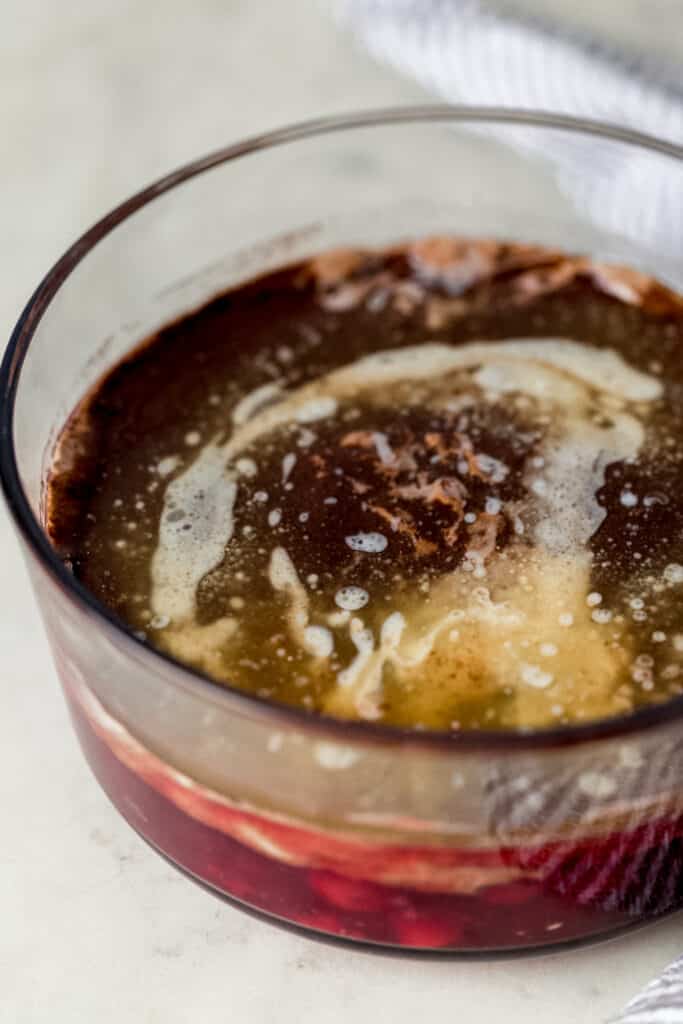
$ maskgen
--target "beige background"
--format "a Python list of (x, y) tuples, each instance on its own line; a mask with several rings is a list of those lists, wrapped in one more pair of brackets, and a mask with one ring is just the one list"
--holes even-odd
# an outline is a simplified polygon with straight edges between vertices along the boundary
[[(532, 1018), (557, 1024), (594, 1024), (614, 1011), (683, 947), (681, 918), (607, 946), (552, 958), (494, 963), (418, 963), (368, 957), (307, 942), (252, 921), (188, 884), (148, 850), (117, 816), (90, 776), (73, 739), (18, 551), (3, 508), (0, 512), (0, 805), (3, 811), (0, 852), (0, 1022), (188, 1024), (226, 1022), (320, 1024), (389, 1019), (396, 1024), (431, 1018), (513, 1024)], [(40, 276), (61, 251), (99, 215), (144, 183), (196, 155), (247, 134), (319, 114), (422, 100), (421, 91), (374, 64), (334, 29), (311, 0), (196, 0), (192, 3), (119, 0), (0, 0), (0, 233), (4, 248), (0, 283), (0, 328), (4, 338)], [(683, 57), (683, 5), (667, 0), (615, 2), (560, 4), (565, 16), (599, 22), (601, 31), (642, 40), (671, 61)]]

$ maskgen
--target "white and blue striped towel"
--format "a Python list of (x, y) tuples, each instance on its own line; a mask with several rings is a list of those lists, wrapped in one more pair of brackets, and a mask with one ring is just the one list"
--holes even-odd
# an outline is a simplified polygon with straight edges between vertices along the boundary
[[(411, 77), (448, 102), (550, 111), (620, 125), (683, 146), (683, 73), (675, 63), (659, 66), (646, 54), (634, 57), (576, 30), (570, 32), (546, 18), (514, 16), (507, 7), (483, 0), (331, 0), (338, 21), (353, 33), (374, 56)], [(569, 169), (560, 184), (590, 221), (665, 255), (673, 262), (683, 263), (683, 170), (672, 160), (669, 164), (655, 153), (625, 147), (610, 154), (602, 174), (591, 174), (589, 185), (580, 171), (595, 160), (595, 143), (568, 135), (553, 140), (554, 147), (563, 146), (562, 164)], [(540, 146), (537, 132), (515, 135), (531, 148)], [(635, 201), (647, 186), (648, 202)]]

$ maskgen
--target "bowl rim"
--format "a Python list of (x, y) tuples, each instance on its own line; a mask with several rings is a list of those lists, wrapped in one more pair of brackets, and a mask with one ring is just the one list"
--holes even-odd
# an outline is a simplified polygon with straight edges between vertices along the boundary
[(0, 366), (0, 486), (19, 534), (42, 569), (81, 611), (92, 618), (96, 626), (109, 630), (133, 646), (130, 653), (149, 661), (150, 670), (165, 664), (184, 684), (230, 704), (235, 711), (305, 732), (315, 732), (343, 743), (355, 742), (382, 745), (409, 745), (427, 749), (456, 752), (522, 752), (624, 737), (683, 718), (683, 695), (627, 714), (585, 723), (524, 730), (422, 731), (363, 721), (341, 720), (272, 701), (217, 681), (146, 643), (72, 575), (54, 550), (39, 519), (34, 515), (20, 479), (14, 444), (14, 409), (24, 361), (36, 329), (54, 297), (73, 271), (97, 244), (126, 219), (170, 190), (218, 166), (259, 151), (341, 131), (384, 126), (440, 122), (463, 124), (515, 125), (581, 133), (655, 152), (683, 163), (683, 146), (616, 125), (542, 111), (508, 108), (437, 104), (374, 109), (308, 120), (246, 138), (213, 151), (174, 170), (133, 194), (108, 212), (74, 242), (45, 275), (26, 304), (12, 332)]

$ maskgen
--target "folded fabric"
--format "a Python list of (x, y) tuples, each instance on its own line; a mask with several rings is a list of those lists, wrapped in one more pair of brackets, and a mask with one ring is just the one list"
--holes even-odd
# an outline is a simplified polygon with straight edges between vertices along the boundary
[[(683, 82), (655, 67), (653, 60), (628, 58), (621, 52), (578, 32), (569, 33), (551, 21), (518, 16), (479, 0), (333, 0), (333, 9), (339, 21), (356, 35), (373, 55), (411, 77), (449, 102), (535, 109), (593, 119), (640, 131), (683, 146)], [(625, 145), (611, 148), (609, 159), (589, 138), (558, 133), (552, 143), (564, 168), (561, 185), (584, 215), (608, 231), (636, 241), (642, 249), (662, 252), (674, 263), (683, 259), (683, 172), (679, 157), (668, 160), (646, 150)], [(538, 148), (537, 133), (515, 132), (515, 143), (530, 149)], [(581, 172), (589, 161), (593, 174), (588, 188)], [(603, 154), (596, 181), (596, 153)], [(680, 224), (682, 230), (672, 232), (671, 224)]]
[(683, 957), (669, 966), (663, 974), (652, 982), (636, 997), (632, 1000), (618, 1016), (611, 1019), (607, 1024), (680, 1024), (683, 1019)]

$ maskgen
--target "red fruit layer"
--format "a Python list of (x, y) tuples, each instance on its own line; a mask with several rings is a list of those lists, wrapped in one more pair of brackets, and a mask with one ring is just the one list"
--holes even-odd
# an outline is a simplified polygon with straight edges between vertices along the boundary
[[(544, 945), (606, 933), (625, 924), (630, 919), (622, 909), (620, 891), (612, 892), (612, 906), (606, 905), (604, 887), (598, 882), (605, 872), (616, 878), (615, 851), (641, 846), (645, 835), (660, 845), (649, 848), (650, 866), (664, 848), (663, 865), (676, 861), (674, 827), (661, 822), (658, 829), (605, 838), (595, 843), (568, 844), (563, 857), (561, 843), (497, 852), (498, 863), (514, 856), (517, 864), (531, 863), (533, 871), (553, 865), (542, 883), (536, 877), (486, 886), (473, 893), (433, 892), (408, 886), (388, 885), (315, 866), (328, 839), (312, 830), (279, 825), (278, 839), (307, 866), (290, 864), (254, 849), (220, 828), (209, 826), (168, 798), (168, 784), (157, 788), (122, 762), (94, 730), (78, 705), (72, 703), (72, 712), (84, 751), (103, 787), (130, 823), (176, 863), (219, 890), (258, 909), (318, 931), (368, 941), (421, 949), (510, 949)], [(395, 860), (402, 852), (412, 864), (419, 857), (424, 875), (433, 857), (438, 871), (444, 851), (425, 847), (389, 850)], [(481, 870), (493, 865), (492, 851), (466, 851), (467, 861), (474, 866), (479, 853)], [(272, 836), (272, 822), (251, 812), (243, 814), (253, 828), (260, 828)], [(383, 850), (374, 848), (364, 866), (372, 870)], [(578, 893), (573, 885), (578, 863), (584, 864)], [(591, 903), (589, 882), (591, 878), (600, 897)], [(360, 863), (355, 856), (351, 865), (356, 872)], [(340, 866), (338, 847), (334, 864)]]

